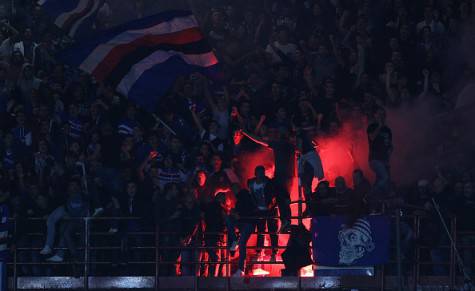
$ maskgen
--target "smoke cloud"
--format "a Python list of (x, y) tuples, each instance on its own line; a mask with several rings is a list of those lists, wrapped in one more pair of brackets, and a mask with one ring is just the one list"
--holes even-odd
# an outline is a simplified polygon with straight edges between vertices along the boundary
[(429, 178), (434, 175), (436, 168), (447, 169), (454, 169), (462, 171), (473, 166), (474, 148), (475, 142), (475, 123), (473, 119), (475, 115), (475, 80), (474, 76), (475, 58), (473, 51), (475, 44), (475, 34), (474, 21), (472, 18), (462, 29), (463, 33), (460, 39), (450, 41), (451, 45), (448, 51), (445, 68), (446, 72), (444, 76), (445, 93), (454, 108), (449, 112), (441, 113), (435, 104), (439, 101), (436, 96), (423, 95), (419, 96), (414, 103), (406, 105), (397, 109), (391, 109), (387, 110), (388, 124), (392, 130), (393, 134), (394, 151), (391, 163), (392, 180), (399, 185), (405, 185), (413, 183), (418, 179)]

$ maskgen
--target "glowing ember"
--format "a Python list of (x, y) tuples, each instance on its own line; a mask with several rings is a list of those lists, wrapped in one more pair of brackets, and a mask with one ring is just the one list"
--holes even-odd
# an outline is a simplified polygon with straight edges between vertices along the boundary
[(314, 277), (314, 274), (313, 265), (309, 265), (305, 267), (303, 267), (300, 271), (300, 277)]
[(255, 276), (259, 276), (264, 277), (270, 274), (271, 273), (267, 271), (262, 269), (263, 268), (257, 268), (253, 270), (252, 275)]

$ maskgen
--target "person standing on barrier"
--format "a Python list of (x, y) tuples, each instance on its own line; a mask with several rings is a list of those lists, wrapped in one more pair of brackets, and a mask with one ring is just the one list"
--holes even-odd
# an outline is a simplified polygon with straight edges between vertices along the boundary
[(200, 222), (201, 214), (199, 205), (193, 193), (186, 185), (184, 191), (184, 196), (177, 209), (179, 215), (177, 221), (177, 229), (179, 229), (180, 234), (180, 243), (183, 248), (181, 252), (181, 262), (180, 264), (182, 276), (191, 276), (196, 275), (196, 269), (197, 253), (193, 247), (197, 247), (195, 236), (196, 236)]
[(208, 273), (209, 278), (217, 276), (216, 271), (217, 269), (220, 251), (219, 248), (223, 239), (223, 234), (225, 230), (226, 202), (226, 194), (223, 192), (218, 192), (211, 203), (207, 205), (204, 214), (205, 231), (204, 236), (204, 243), (208, 257), (209, 262)]
[(299, 154), (298, 157), (298, 172), (300, 184), (302, 188), (305, 200), (307, 206), (303, 216), (307, 217), (310, 213), (309, 206), (311, 202), (312, 187), (312, 183), (315, 177), (320, 182), (324, 177), (324, 173), (322, 164), (320, 156), (316, 149), (312, 139), (309, 135), (313, 133), (301, 132), (297, 137), (297, 146)]
[(257, 225), (257, 221), (255, 217), (257, 212), (255, 201), (250, 192), (246, 189), (242, 189), (237, 193), (236, 197), (237, 199), (236, 206), (232, 214), (238, 222), (238, 227), (240, 232), (239, 245), (239, 251), (238, 268), (233, 276), (238, 277), (245, 275), (245, 263), (247, 252), (247, 244), (250, 237), (254, 231)]
[[(121, 244), (120, 255), (121, 263), (124, 264), (128, 263), (129, 257), (132, 255), (136, 260), (140, 260), (140, 254), (137, 252), (131, 252), (130, 245), (141, 246), (143, 240), (141, 236), (133, 233), (143, 231), (143, 221), (140, 219), (131, 219), (129, 220), (123, 220), (119, 221), (119, 229), (117, 233), (118, 239)], [(134, 181), (128, 181), (125, 186), (125, 190), (118, 200), (120, 217), (125, 218), (143, 218), (147, 212), (146, 204), (142, 196), (139, 192), (137, 183)]]
[(157, 198), (156, 205), (157, 222), (159, 225), (160, 259), (161, 257), (160, 276), (169, 276), (176, 275), (175, 265), (180, 253), (179, 244), (180, 242), (175, 223), (178, 216), (177, 210), (179, 201), (179, 188), (177, 184), (173, 183), (168, 183), (164, 188), (163, 193)]
[(256, 204), (257, 211), (256, 215), (258, 216), (257, 225), (258, 234), (257, 241), (257, 253), (260, 254), (264, 245), (264, 234), (266, 230), (266, 225), (270, 238), (272, 249), (271, 261), (274, 261), (278, 250), (278, 234), (277, 236), (278, 223), (276, 218), (277, 214), (275, 191), (272, 180), (265, 175), (265, 169), (262, 165), (255, 168), (255, 177), (248, 181), (248, 187), (255, 206)]
[(379, 201), (383, 199), (386, 194), (388, 194), (390, 186), (390, 157), (393, 150), (392, 137), (392, 131), (386, 124), (386, 113), (384, 108), (378, 108), (374, 115), (374, 121), (368, 126), (367, 131), (369, 146), (369, 164), (376, 177), (376, 180), (374, 184), (373, 190), (369, 198), (373, 209), (378, 208), (380, 204)]
[(280, 232), (288, 232), (290, 229), (290, 220), (291, 216), (290, 203), (290, 191), (292, 180), (294, 174), (295, 154), (295, 146), (289, 142), (289, 133), (287, 128), (279, 128), (278, 138), (270, 142), (266, 142), (242, 130), (242, 134), (258, 144), (273, 149), (274, 157), (275, 170), (273, 182), (278, 204), (281, 223)]

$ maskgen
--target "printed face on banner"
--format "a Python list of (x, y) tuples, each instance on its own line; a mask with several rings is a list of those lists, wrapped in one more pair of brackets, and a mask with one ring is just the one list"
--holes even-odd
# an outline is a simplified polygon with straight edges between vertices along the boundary
[(373, 251), (375, 248), (373, 241), (370, 224), (367, 220), (363, 219), (358, 219), (352, 227), (347, 227), (343, 225), (341, 230), (339, 232), (338, 238), (340, 243), (339, 260), (339, 264), (349, 265), (353, 264), (357, 260), (363, 257), (368, 253)]

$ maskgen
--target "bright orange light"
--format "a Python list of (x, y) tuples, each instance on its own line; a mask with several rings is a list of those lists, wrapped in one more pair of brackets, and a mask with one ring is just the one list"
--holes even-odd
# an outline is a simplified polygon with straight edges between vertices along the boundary
[(300, 277), (314, 277), (314, 274), (313, 265), (309, 265), (305, 267), (303, 267), (300, 271)]
[(270, 274), (270, 272), (262, 269), (263, 268), (257, 268), (252, 271), (252, 275), (255, 276), (259, 276), (264, 277)]

